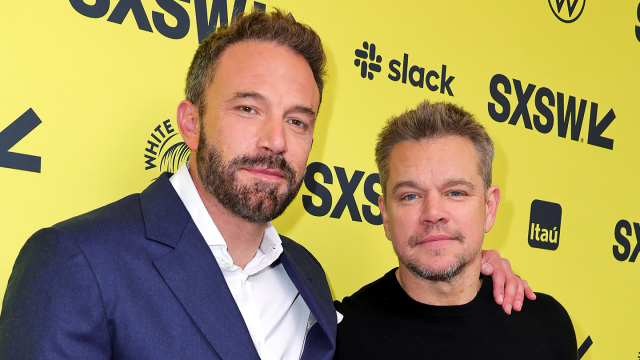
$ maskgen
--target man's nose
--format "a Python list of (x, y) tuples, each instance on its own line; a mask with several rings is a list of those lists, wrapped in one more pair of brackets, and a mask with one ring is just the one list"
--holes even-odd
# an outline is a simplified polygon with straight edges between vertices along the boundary
[(421, 224), (432, 223), (444, 223), (448, 222), (449, 218), (446, 207), (446, 199), (440, 194), (428, 194), (426, 200), (423, 205), (423, 210), (420, 219)]
[(280, 154), (286, 152), (287, 148), (285, 129), (285, 123), (282, 117), (272, 115), (266, 118), (260, 131), (260, 135), (258, 143), (258, 146), (261, 150), (275, 154)]

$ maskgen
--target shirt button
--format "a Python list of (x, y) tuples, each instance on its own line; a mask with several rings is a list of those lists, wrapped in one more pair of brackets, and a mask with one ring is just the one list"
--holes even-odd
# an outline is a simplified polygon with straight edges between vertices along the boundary
[(233, 266), (232, 265), (231, 263), (227, 261), (227, 262), (224, 263), (224, 267), (227, 269), (229, 269)]

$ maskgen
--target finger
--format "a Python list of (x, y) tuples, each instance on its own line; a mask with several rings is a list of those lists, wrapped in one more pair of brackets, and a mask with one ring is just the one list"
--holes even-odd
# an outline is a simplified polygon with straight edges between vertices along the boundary
[(481, 273), (487, 276), (489, 276), (493, 274), (493, 266), (489, 263), (488, 262), (484, 262), (485, 260), (483, 257), (483, 263), (481, 267)]
[(518, 286), (515, 297), (513, 306), (513, 310), (517, 311), (521, 311), (523, 303), (524, 297), (524, 285), (525, 281), (521, 279), (516, 275), (518, 282)]
[(536, 295), (530, 287), (527, 281), (525, 280), (523, 280), (524, 284), (524, 290), (526, 297), (530, 300), (534, 300), (536, 299)]
[(496, 303), (500, 305), (504, 305), (504, 297), (505, 275), (504, 270), (496, 270), (494, 269), (492, 277), (493, 285), (493, 293)]
[(512, 271), (509, 261), (505, 259), (501, 259), (505, 270), (505, 279), (504, 300), (502, 304), (503, 309), (507, 314), (511, 314), (511, 312), (519, 284), (519, 280)]

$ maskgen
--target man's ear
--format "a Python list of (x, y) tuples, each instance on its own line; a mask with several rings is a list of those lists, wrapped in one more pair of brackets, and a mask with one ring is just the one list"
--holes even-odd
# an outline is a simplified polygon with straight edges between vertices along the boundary
[(497, 210), (500, 200), (501, 195), (499, 187), (497, 185), (493, 185), (487, 190), (485, 200), (486, 200), (485, 227), (485, 233), (490, 231), (495, 221)]
[(378, 203), (379, 207), (382, 217), (383, 221), (383, 226), (385, 231), (385, 235), (389, 241), (390, 240), (391, 240), (388, 222), (388, 216), (386, 208), (385, 200), (383, 195), (380, 195), (378, 199)]
[(184, 141), (191, 150), (197, 150), (198, 146), (199, 134), (198, 113), (194, 104), (186, 100), (184, 100), (179, 103), (177, 110), (177, 124)]

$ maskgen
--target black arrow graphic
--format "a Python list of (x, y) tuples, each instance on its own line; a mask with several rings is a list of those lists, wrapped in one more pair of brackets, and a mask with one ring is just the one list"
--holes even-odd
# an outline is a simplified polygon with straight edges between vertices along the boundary
[(579, 346), (578, 353), (578, 359), (581, 359), (593, 343), (589, 335), (580, 347)]
[(27, 135), (42, 122), (35, 112), (31, 108), (0, 132), (0, 167), (41, 173), (41, 158), (38, 156), (9, 152), (10, 149)]

